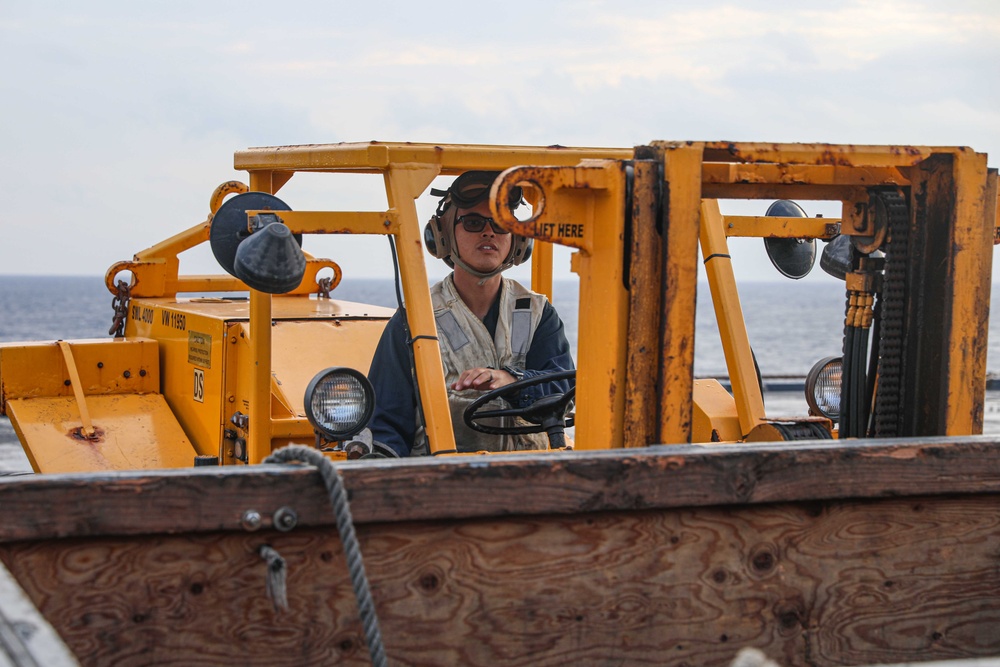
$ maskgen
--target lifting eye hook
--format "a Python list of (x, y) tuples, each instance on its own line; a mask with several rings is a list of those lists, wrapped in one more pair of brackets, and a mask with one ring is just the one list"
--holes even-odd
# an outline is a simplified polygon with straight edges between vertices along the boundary
[(245, 184), (239, 181), (226, 181), (221, 184), (214, 190), (210, 200), (210, 212), (212, 216), (217, 212), (225, 197), (231, 194), (241, 194), (249, 191), (249, 187)]

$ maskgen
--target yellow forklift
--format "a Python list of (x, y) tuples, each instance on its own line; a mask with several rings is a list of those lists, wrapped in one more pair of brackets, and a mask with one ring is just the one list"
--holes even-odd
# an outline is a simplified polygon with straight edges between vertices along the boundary
[[(532, 287), (552, 297), (552, 243), (574, 248), (572, 269), (580, 278), (579, 380), (575, 448), (587, 450), (673, 443), (981, 433), (987, 318), (994, 213), (980, 194), (985, 185), (985, 158), (966, 149), (735, 144), (723, 143), (657, 144), (632, 150), (423, 145), (370, 143), (254, 149), (236, 153), (235, 167), (248, 172), (250, 185), (226, 182), (211, 195), (209, 219), (108, 269), (106, 283), (116, 302), (115, 340), (0, 345), (1, 409), (9, 415), (36, 472), (141, 469), (258, 463), (285, 444), (317, 444), (335, 458), (362, 455), (371, 446), (354, 439), (371, 412), (372, 396), (364, 377), (390, 309), (336, 299), (341, 270), (334, 261), (307, 256), (296, 246), (309, 234), (376, 234), (393, 238), (412, 336), (417, 382), (433, 453), (456, 451), (423, 261), (421, 230), (415, 203), (436, 177), (476, 169), (506, 170), (494, 186), (499, 196), (519, 186), (534, 208), (527, 221), (495, 208), (499, 223), (537, 242), (532, 261)], [(816, 238), (827, 242), (822, 265), (846, 281), (845, 353), (809, 375), (810, 415), (777, 421), (766, 414), (727, 247), (729, 237), (762, 237), (779, 269), (799, 277), (811, 267)], [(297, 172), (368, 173), (384, 179), (387, 206), (370, 211), (294, 211), (274, 194)], [(731, 381), (731, 394), (716, 380), (692, 377), (698, 248), (705, 266)], [(207, 241), (228, 276), (179, 276), (179, 253)], [(782, 199), (764, 216), (722, 216), (719, 199)], [(841, 201), (843, 218), (807, 218), (792, 198)], [(936, 189), (947, 187), (950, 221), (942, 225)], [(313, 403), (336, 386), (350, 405)], [(350, 415), (345, 423), (327, 421), (334, 415)], [(273, 241), (275, 229), (292, 232)]]
[[(369, 143), (255, 148), (235, 153), (235, 168), (248, 172), (248, 185), (227, 182), (212, 195), (209, 219), (110, 268), (106, 278), (123, 325), (114, 340), (0, 345), (0, 400), (38, 473), (59, 473), (0, 480), (0, 559), (81, 663), (367, 664), (373, 618), (379, 619), (381, 657), (402, 664), (728, 664), (740, 647), (754, 647), (786, 665), (862, 664), (999, 656), (996, 496), (1000, 491), (1000, 444), (982, 433), (988, 310), (997, 209), (997, 174), (983, 153), (952, 147), (660, 142), (629, 149)], [(580, 287), (574, 449), (480, 456), (457, 455), (423, 257), (422, 226), (415, 203), (436, 177), (499, 170), (489, 196), (494, 220), (533, 240), (532, 287), (552, 297), (552, 244), (569, 246)], [(779, 419), (767, 414), (742, 314), (728, 244), (735, 237), (764, 237), (776, 267), (794, 278), (813, 265), (817, 240), (827, 241), (820, 263), (845, 283), (844, 354), (816, 365), (806, 386), (812, 414)], [(358, 439), (373, 399), (364, 377), (390, 310), (336, 299), (339, 266), (300, 251), (298, 235), (347, 233), (388, 236), (394, 241), (432, 457), (367, 460), (373, 444)], [(369, 174), (384, 182), (386, 200), (368, 211), (297, 211), (277, 196), (298, 172)], [(732, 386), (694, 377), (694, 327), (699, 261), (707, 274)], [(320, 471), (298, 466), (256, 465), (292, 443), (336, 461), (354, 519), (332, 518)], [(179, 276), (177, 253), (208, 242), (226, 275)], [(728, 199), (778, 200), (764, 216), (722, 215), (719, 202)], [(806, 218), (795, 201), (840, 201), (841, 218)], [(349, 594), (362, 554), (371, 585), (367, 606)], [(517, 219), (504, 206), (516, 187), (533, 207), (529, 219)], [(339, 545), (348, 525), (358, 532), (354, 550)]]

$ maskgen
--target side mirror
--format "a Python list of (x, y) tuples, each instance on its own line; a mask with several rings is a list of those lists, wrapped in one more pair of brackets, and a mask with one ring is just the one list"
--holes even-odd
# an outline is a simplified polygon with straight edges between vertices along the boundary
[[(782, 238), (764, 238), (764, 244), (768, 257), (777, 270), (783, 275), (792, 279), (800, 279), (808, 275), (814, 265), (816, 257), (816, 239)], [(766, 211), (765, 216), (788, 217), (808, 217), (802, 208), (797, 203), (787, 200), (779, 200), (772, 203)]]

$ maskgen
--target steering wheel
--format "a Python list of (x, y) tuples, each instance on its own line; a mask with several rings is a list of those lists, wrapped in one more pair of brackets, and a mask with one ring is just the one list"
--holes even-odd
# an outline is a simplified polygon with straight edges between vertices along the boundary
[[(487, 392), (479, 397), (468, 406), (463, 415), (464, 421), (470, 428), (483, 433), (498, 435), (518, 435), (544, 432), (548, 433), (551, 449), (561, 448), (565, 446), (564, 429), (574, 424), (573, 417), (566, 418), (566, 412), (575, 395), (575, 386), (565, 393), (550, 394), (542, 397), (530, 405), (522, 407), (518, 406), (503, 409), (485, 410), (481, 409), (489, 402), (516, 393), (525, 388), (549, 382), (568, 379), (577, 377), (575, 369), (546, 374), (520, 380)], [(482, 420), (501, 417), (520, 418), (530, 423), (521, 425), (501, 426), (482, 423)]]

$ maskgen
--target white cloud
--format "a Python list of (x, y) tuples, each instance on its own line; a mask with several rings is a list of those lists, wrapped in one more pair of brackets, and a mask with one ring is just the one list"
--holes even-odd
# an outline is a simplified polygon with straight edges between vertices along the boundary
[(699, 90), (709, 92), (730, 73), (752, 67), (760, 72), (789, 71), (816, 75), (823, 72), (856, 71), (891, 53), (926, 50), (928, 58), (954, 45), (978, 44), (1000, 39), (1000, 16), (995, 9), (965, 12), (950, 5), (947, 11), (913, 3), (888, 2), (884, 3), (824, 3), (824, 9), (809, 9), (809, 3), (791, 5), (780, 8), (760, 4), (758, 9), (726, 4), (696, 9), (664, 9), (649, 16), (623, 15), (616, 11), (602, 12), (589, 18), (595, 26), (603, 26), (609, 35), (599, 48), (578, 50), (559, 60), (580, 86), (618, 85), (623, 78), (634, 77), (649, 80), (667, 79), (688, 82)]
[[(249, 146), (369, 140), (627, 146), (659, 139), (714, 139), (872, 143), (965, 144), (1000, 157), (1000, 6), (990, 2), (924, 3), (728, 2), (508, 2), (502, 9), (459, 2), (397, 3), (302, 2), (278, 8), (272, 3), (138, 3), (97, 0), (68, 8), (57, 2), (6, 3), (0, 26), (0, 57), (11, 64), (0, 83), (1, 182), (8, 196), (1, 222), (0, 273), (102, 273), (107, 265), (202, 218), (209, 193), (220, 181), (243, 176), (232, 171), (232, 151)], [(363, 204), (367, 189), (324, 181), (286, 190), (295, 208)], [(348, 272), (385, 271), (350, 255), (338, 259)], [(43, 264), (36, 252), (39, 228), (51, 234)]]

